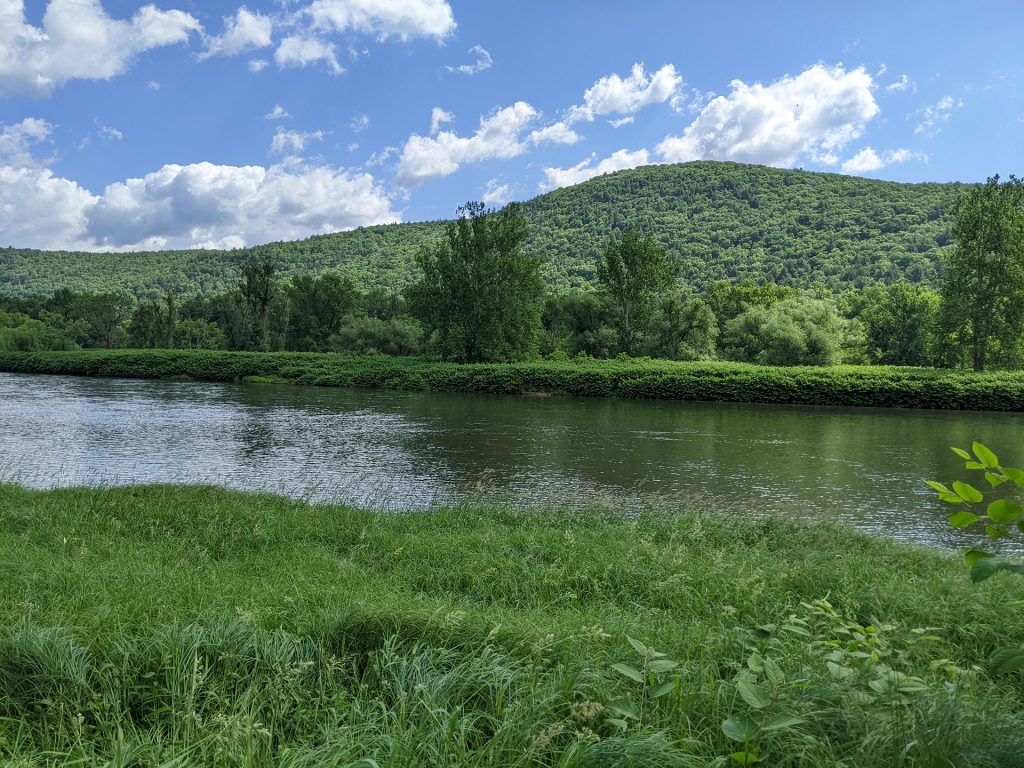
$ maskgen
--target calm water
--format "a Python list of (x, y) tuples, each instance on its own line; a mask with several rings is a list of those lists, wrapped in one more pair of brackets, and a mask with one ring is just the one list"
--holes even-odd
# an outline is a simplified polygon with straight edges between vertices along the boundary
[(924, 480), (960, 477), (964, 472), (947, 448), (979, 439), (1020, 462), (1024, 414), (966, 413), (563, 398), (534, 398), (341, 390), (269, 385), (228, 385), (0, 374), (0, 475), (36, 487), (161, 482), (212, 483), (389, 509), (408, 509), (476, 501), (522, 504), (637, 509), (650, 505), (692, 508), (754, 517), (769, 514), (836, 521), (884, 534), (948, 546), (965, 543), (949, 529)]

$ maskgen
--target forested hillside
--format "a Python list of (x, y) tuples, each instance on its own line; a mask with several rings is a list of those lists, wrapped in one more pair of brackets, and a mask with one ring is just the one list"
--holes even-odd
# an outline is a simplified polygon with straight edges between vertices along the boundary
[[(612, 232), (636, 227), (665, 244), (679, 277), (700, 289), (711, 280), (752, 278), (805, 288), (819, 282), (834, 290), (903, 278), (936, 286), (939, 252), (949, 239), (949, 207), (963, 187), (956, 184), (901, 184), (844, 176), (729, 163), (695, 162), (686, 164), (643, 167), (611, 174), (537, 197), (524, 205), (531, 232), (528, 245), (544, 259), (544, 276), (553, 287), (577, 287), (592, 280), (595, 264)], [(95, 254), (43, 251), (14, 248), (0, 249), (0, 292), (10, 295), (48, 294), (61, 287), (81, 291), (125, 290), (141, 298), (172, 290), (183, 296), (223, 292), (237, 285), (240, 265), (252, 254), (270, 253), (283, 276), (336, 269), (363, 288), (404, 286), (416, 276), (412, 257), (421, 244), (435, 241), (442, 231), (442, 221), (379, 226), (232, 251), (201, 250)]]

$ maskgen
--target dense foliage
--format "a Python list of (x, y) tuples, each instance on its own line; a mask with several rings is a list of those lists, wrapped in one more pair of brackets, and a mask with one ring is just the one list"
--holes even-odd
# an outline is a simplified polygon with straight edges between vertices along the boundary
[(606, 513), (516, 512), (474, 508), (394, 515), (207, 488), (153, 487), (35, 491), (0, 485), (0, 673), (0, 761), (14, 765), (448, 766), (679, 767), (729, 764), (730, 754), (754, 754), (773, 766), (997, 766), (1018, 764), (1024, 745), (1021, 677), (988, 666), (994, 647), (1024, 640), (1017, 602), (1024, 598), (1024, 580), (971, 586), (956, 562), (939, 553), (822, 525), (802, 527), (775, 520), (755, 523), (678, 513), (620, 517)]
[(83, 350), (62, 352), (0, 352), (0, 371), (141, 378), (182, 378), (213, 381), (268, 380), (310, 385), (513, 394), (536, 393), (694, 400), (977, 410), (1024, 410), (1024, 373), (974, 373), (912, 368), (856, 366), (815, 367), (782, 367), (714, 362), (678, 362), (637, 359), (552, 361), (499, 364), (463, 364), (431, 362), (420, 359), (309, 353), (258, 353), (168, 350)]
[[(940, 283), (940, 253), (950, 240), (950, 207), (963, 187), (953, 184), (902, 184), (836, 175), (728, 163), (696, 162), (678, 165), (650, 166), (618, 172), (534, 198), (522, 205), (530, 233), (525, 248), (542, 261), (545, 280), (556, 291), (582, 287), (595, 281), (595, 266), (610, 239), (632, 229), (652, 235), (665, 247), (677, 276), (699, 290), (714, 280), (754, 279), (805, 288), (822, 283), (833, 291), (902, 279), (935, 287)], [(434, 244), (444, 233), (443, 221), (370, 227), (293, 242), (268, 244), (235, 251), (175, 251), (101, 254), (33, 251), (19, 248), (0, 249), (0, 293), (11, 295), (49, 294), (62, 287), (79, 292), (123, 291), (140, 298), (157, 298), (170, 289), (183, 298), (225, 292), (238, 283), (241, 267), (250, 257), (270, 256), (284, 277), (335, 270), (362, 289), (398, 290), (418, 277), (414, 257), (421, 246)]]

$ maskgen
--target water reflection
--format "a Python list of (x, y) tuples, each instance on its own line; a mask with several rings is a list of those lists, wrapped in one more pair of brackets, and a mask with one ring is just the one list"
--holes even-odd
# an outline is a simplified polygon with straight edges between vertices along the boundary
[(1014, 450), (1023, 415), (559, 398), (528, 398), (362, 391), (259, 385), (153, 382), (0, 374), (0, 467), (5, 474), (33, 486), (162, 482), (212, 483), (396, 510), (475, 501), (550, 506), (603, 506), (630, 511), (652, 505), (707, 510), (750, 516), (778, 514), (796, 518), (830, 519), (888, 535), (953, 546), (964, 543), (949, 527), (923, 480), (958, 476), (962, 471), (947, 447), (981, 439), (995, 448)]

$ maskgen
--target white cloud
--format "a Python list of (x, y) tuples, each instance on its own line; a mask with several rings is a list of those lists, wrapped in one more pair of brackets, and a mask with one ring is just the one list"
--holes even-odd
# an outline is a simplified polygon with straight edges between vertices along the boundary
[(681, 135), (666, 137), (656, 148), (666, 162), (683, 162), (700, 159), (725, 160), (791, 167), (803, 156), (829, 165), (837, 162), (836, 152), (861, 135), (866, 124), (880, 112), (872, 93), (873, 79), (862, 67), (848, 72), (841, 66), (832, 67), (816, 64), (795, 77), (787, 75), (767, 86), (757, 83), (750, 85), (738, 80), (732, 81), (730, 94), (712, 99)]
[(253, 73), (257, 73), (263, 70), (268, 66), (268, 62), (263, 59), (255, 59), (249, 61), (248, 66), (249, 71)]
[(574, 166), (565, 169), (553, 167), (544, 168), (545, 180), (539, 186), (544, 191), (576, 184), (602, 174), (633, 168), (642, 165), (648, 164), (649, 156), (646, 149), (642, 149), (631, 152), (622, 148), (594, 165), (595, 154)]
[(485, 188), (482, 192), (481, 199), (487, 206), (492, 206), (497, 207), (503, 205), (511, 199), (511, 194), (509, 185), (505, 184), (499, 184), (497, 179), (490, 179), (487, 183)]
[(271, 145), (271, 153), (282, 154), (289, 152), (301, 153), (310, 141), (322, 141), (325, 136), (324, 131), (304, 132), (289, 130), (279, 127), (274, 134)]
[(434, 107), (432, 111), (430, 131), (431, 136), (437, 133), (441, 125), (454, 121), (455, 117), (453, 113), (445, 111), (442, 107)]
[(930, 138), (936, 136), (941, 130), (941, 123), (948, 121), (953, 111), (963, 107), (965, 103), (961, 100), (955, 101), (951, 95), (945, 95), (934, 106), (928, 105), (914, 114), (921, 115), (921, 120), (914, 130), (915, 134), (922, 134)]
[(38, 165), (32, 153), (33, 147), (50, 141), (54, 126), (46, 120), (30, 117), (11, 125), (1, 124), (0, 137), (0, 164), (17, 167), (32, 167)]
[(264, 116), (264, 119), (271, 120), (287, 119), (293, 117), (279, 104), (275, 104), (274, 108)]
[(387, 146), (382, 150), (372, 153), (365, 163), (366, 166), (371, 167), (381, 165), (388, 161), (393, 155), (397, 153), (399, 148), (394, 146)]
[(559, 121), (541, 129), (532, 131), (529, 138), (532, 143), (537, 144), (548, 142), (556, 144), (574, 144), (583, 139), (576, 131), (572, 129), (563, 121)]
[(900, 74), (897, 79), (885, 87), (886, 92), (892, 93), (910, 90), (912, 93), (916, 91), (916, 83), (905, 74)]
[(359, 133), (369, 128), (371, 122), (369, 116), (364, 112), (353, 117), (349, 124), (350, 129), (355, 133)]
[(478, 44), (470, 48), (468, 52), (476, 56), (476, 60), (473, 64), (469, 64), (457, 66), (445, 66), (446, 70), (450, 72), (455, 72), (471, 76), (491, 68), (493, 64), (493, 60), (489, 52)]
[(374, 35), (382, 40), (393, 37), (405, 40), (415, 37), (433, 37), (440, 40), (452, 33), (456, 26), (451, 8), (445, 0), (316, 0), (301, 13), (309, 17), (315, 27), (331, 31), (344, 32), (351, 30)]
[(248, 50), (267, 47), (272, 44), (273, 23), (270, 17), (249, 11), (243, 4), (237, 11), (235, 17), (224, 17), (224, 31), (221, 35), (204, 38), (205, 50), (200, 56), (201, 59), (217, 56), (233, 56)]
[(0, 232), (10, 245), (53, 249), (128, 250), (155, 248), (233, 247), (397, 221), (401, 218), (392, 208), (390, 200), (371, 175), (325, 166), (311, 166), (295, 163), (267, 168), (256, 166), (237, 167), (202, 163), (184, 166), (167, 165), (149, 175), (112, 184), (97, 196), (72, 181), (54, 176), (48, 168), (0, 164)]
[(152, 90), (159, 90), (161, 86), (159, 82), (154, 80), (150, 80), (147, 84), (147, 87)]
[(635, 118), (631, 116), (627, 116), (617, 119), (609, 120), (609, 124), (614, 128), (618, 128), (633, 123)]
[(520, 137), (526, 127), (536, 116), (536, 110), (526, 102), (517, 102), (512, 106), (499, 110), (481, 120), (479, 129), (470, 137), (460, 137), (452, 131), (442, 131), (432, 138), (413, 134), (404, 145), (395, 180), (398, 185), (407, 188), (415, 187), (427, 180), (449, 175), (457, 171), (462, 163), (483, 161), (489, 159), (508, 159), (521, 154), (526, 148)]
[(292, 35), (282, 40), (274, 54), (275, 61), (280, 68), (304, 67), (309, 64), (321, 61), (325, 62), (330, 73), (336, 75), (342, 74), (346, 70), (338, 63), (336, 46), (317, 38), (300, 35)]
[(102, 126), (98, 132), (101, 137), (108, 140), (115, 140), (120, 141), (124, 139), (124, 133), (118, 129), (108, 126)]
[(600, 79), (584, 92), (584, 104), (575, 106), (569, 110), (568, 119), (570, 123), (580, 120), (591, 121), (597, 116), (611, 114), (631, 115), (648, 105), (670, 101), (682, 83), (682, 77), (677, 74), (674, 66), (669, 64), (648, 75), (642, 63), (633, 64), (630, 76), (623, 78), (614, 73)]
[(24, 92), (47, 96), (54, 89), (73, 79), (110, 79), (127, 71), (139, 54), (154, 48), (185, 42), (193, 32), (201, 32), (200, 23), (189, 14), (178, 10), (163, 11), (150, 4), (140, 8), (129, 21), (111, 18), (98, 0), (51, 0), (44, 12), (41, 29), (26, 22), (23, 0), (0, 0), (0, 93)]
[(848, 174), (861, 174), (879, 170), (889, 165), (900, 164), (915, 159), (926, 161), (928, 157), (920, 153), (916, 153), (904, 148), (877, 153), (872, 147), (865, 147), (842, 164), (842, 172)]

